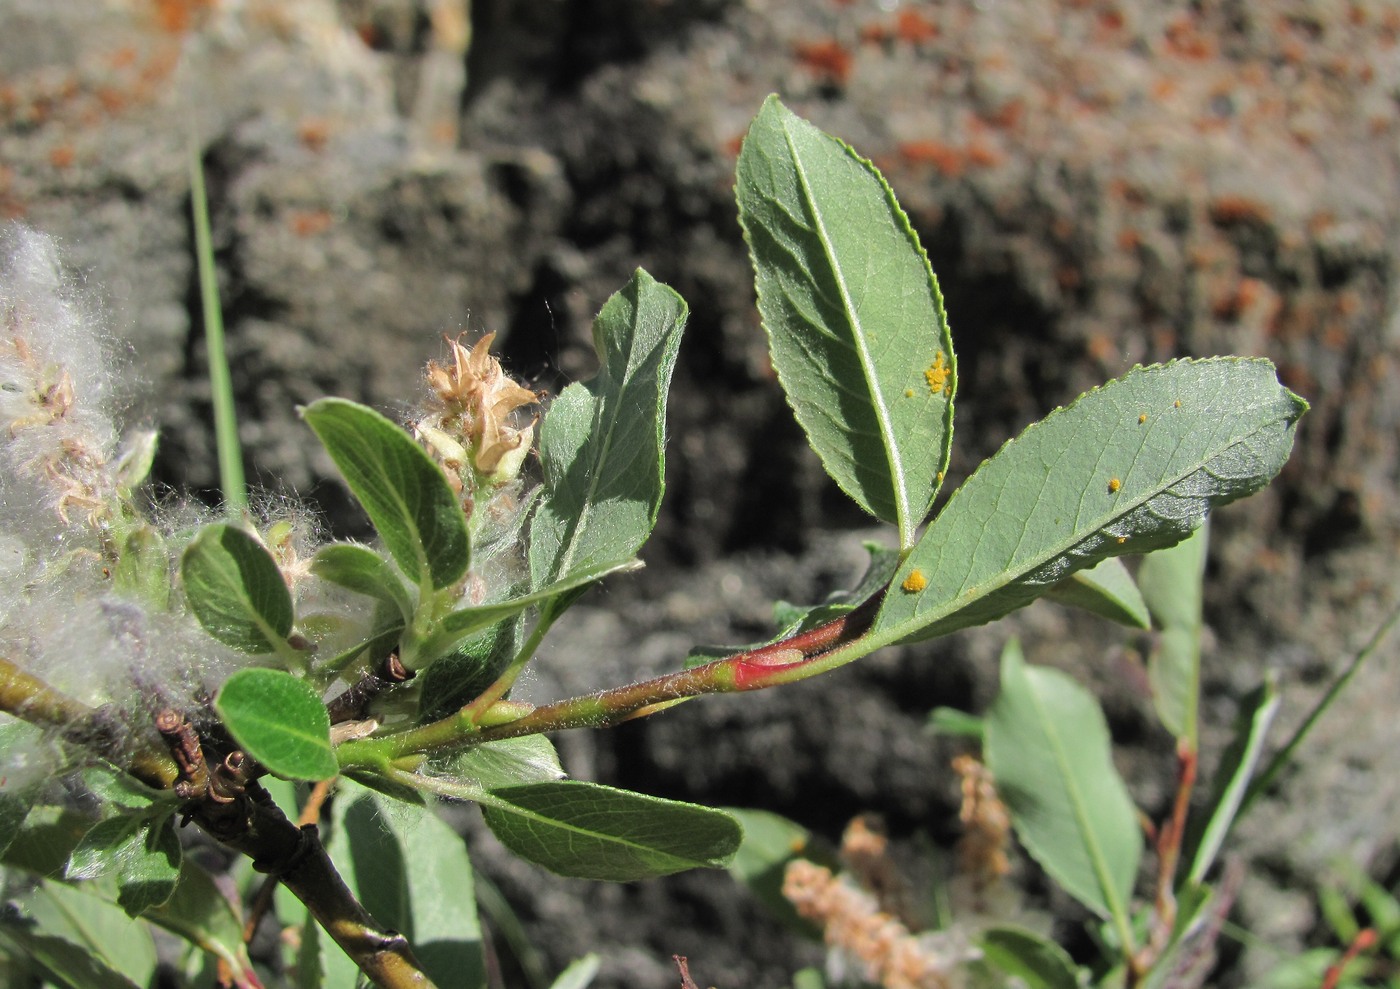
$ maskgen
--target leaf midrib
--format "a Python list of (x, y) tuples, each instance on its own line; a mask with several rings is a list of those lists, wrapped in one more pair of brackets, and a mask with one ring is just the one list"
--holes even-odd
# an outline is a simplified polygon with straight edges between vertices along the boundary
[(905, 481), (905, 467), (894, 440), (891, 414), (877, 385), (873, 359), (866, 346), (865, 329), (852, 302), (843, 269), (837, 261), (818, 198), (813, 192), (808, 175), (790, 129), (784, 126), (784, 136), (809, 210), (816, 226), (818, 238), (839, 290), (845, 314), (852, 330), (853, 348), (859, 361), (879, 428), (881, 441), (890, 472), (901, 547), (906, 549), (913, 545), (913, 527)]

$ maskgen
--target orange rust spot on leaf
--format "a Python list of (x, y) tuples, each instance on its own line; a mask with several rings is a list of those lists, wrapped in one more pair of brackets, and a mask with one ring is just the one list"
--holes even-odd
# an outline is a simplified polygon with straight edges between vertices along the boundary
[(1148, 420), (1148, 416), (1146, 413), (1140, 414), (1140, 415), (1138, 420), (1139, 424), (1145, 424)]
[(927, 587), (928, 583), (927, 579), (919, 569), (913, 569), (901, 584), (901, 588), (907, 593), (916, 593), (922, 591)]
[(1108, 489), (1110, 493), (1116, 493), (1122, 488), (1121, 480), (1117, 478), (1112, 478), (1108, 483)]
[(937, 351), (933, 364), (924, 372), (925, 379), (931, 392), (935, 394), (942, 394), (948, 387), (952, 369), (947, 365), (945, 356), (942, 351)]

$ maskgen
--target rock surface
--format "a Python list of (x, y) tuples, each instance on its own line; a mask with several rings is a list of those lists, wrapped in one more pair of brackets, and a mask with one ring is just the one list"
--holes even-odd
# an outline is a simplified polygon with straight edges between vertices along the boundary
[[(293, 408), (327, 393), (401, 409), (443, 333), (498, 331), (512, 368), (551, 390), (591, 372), (590, 317), (639, 264), (676, 288), (692, 306), (671, 407), (668, 501), (644, 571), (592, 597), (557, 635), (529, 689), (540, 697), (599, 686), (675, 666), (690, 644), (761, 637), (772, 598), (813, 601), (859, 575), (865, 520), (843, 504), (791, 422), (768, 366), (732, 200), (733, 164), (746, 124), (768, 91), (875, 160), (902, 199), (941, 280), (962, 365), (954, 483), (1025, 424), (1135, 363), (1217, 353), (1263, 354), (1311, 404), (1292, 462), (1273, 487), (1218, 516), (1208, 578), (1208, 767), (1241, 695), (1274, 669), (1284, 687), (1286, 731), (1395, 600), (1400, 542), (1397, 263), (1400, 235), (1400, 12), (1389, 2), (1300, 0), (1268, 5), (1016, 0), (475, 0), (464, 94), (456, 100), (452, 33), (410, 1), (11, 0), (0, 12), (0, 212), (58, 236), (133, 347), (143, 382), (135, 411), (162, 426), (161, 482), (211, 489), (215, 473), (188, 213), (187, 144), (197, 143), (208, 176), (233, 368), (249, 459), (266, 485), (316, 497), (342, 531), (362, 531)], [(920, 733), (933, 704), (979, 707), (991, 698), (999, 644), (1015, 631), (1033, 660), (1070, 668), (1101, 692), (1140, 804), (1159, 817), (1170, 787), (1170, 752), (1128, 653), (1143, 643), (1080, 616), (1039, 604), (1003, 624), (883, 655), (824, 681), (765, 696), (698, 702), (622, 731), (560, 740), (575, 773), (674, 797), (775, 808), (832, 837), (855, 812), (880, 811), (896, 835), (951, 836), (957, 786), (946, 764), (954, 748)], [(1382, 658), (1365, 671), (1318, 733), (1276, 801), (1248, 821), (1238, 845), (1252, 860), (1237, 919), (1287, 956), (1316, 924), (1312, 893), (1338, 855), (1382, 876), (1394, 870), (1398, 669)], [(495, 855), (479, 835), (473, 848), (519, 908), (552, 969), (588, 949), (604, 953), (603, 986), (668, 984), (671, 952), (690, 954), (697, 977), (722, 987), (778, 985), (816, 954), (784, 937), (718, 875), (606, 890), (558, 882)], [(1249, 951), (1218, 982), (1256, 980), (1272, 959)]]

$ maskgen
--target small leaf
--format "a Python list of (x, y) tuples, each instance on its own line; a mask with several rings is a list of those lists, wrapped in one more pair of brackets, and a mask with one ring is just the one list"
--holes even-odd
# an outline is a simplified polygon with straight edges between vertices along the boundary
[[(601, 366), (592, 380), (570, 385), (552, 403), (541, 425), (540, 446), (545, 491), (531, 522), (528, 551), (532, 588), (537, 590), (585, 572), (596, 572), (632, 559), (653, 530), (664, 488), (664, 443), (668, 389), (688, 311), (680, 296), (639, 269), (627, 285), (607, 301), (594, 323), (593, 336)], [(545, 609), (557, 615), (577, 594), (550, 603)]]
[[(332, 830), (327, 849), (347, 885), (378, 922), (405, 934), (428, 975), (435, 985), (482, 989), (486, 983), (481, 932), (477, 916), (472, 868), (462, 838), (428, 808), (412, 808), (343, 780), (332, 807)], [(338, 949), (325, 951), (326, 986), (353, 986), (356, 969)]]
[(1059, 945), (1049, 939), (1022, 928), (1007, 925), (990, 927), (983, 931), (978, 943), (986, 962), (1004, 975), (1011, 976), (1028, 989), (1080, 989), (1078, 970), (1071, 958)]
[(1034, 424), (987, 461), (952, 495), (897, 573), (870, 635), (869, 642), (918, 641), (998, 618), (1030, 602), (1076, 570), (1091, 567), (1106, 557), (1149, 551), (1178, 543), (1200, 525), (1208, 509), (1241, 498), (1262, 488), (1281, 468), (1291, 449), (1295, 424), (1308, 405), (1279, 384), (1272, 363), (1259, 359), (1211, 358), (1136, 369)]
[(326, 449), (401, 570), (415, 583), (430, 582), (435, 589), (451, 586), (466, 572), (471, 558), (464, 514), (443, 472), (406, 432), (372, 409), (343, 399), (328, 398), (315, 401), (301, 413)]
[(151, 526), (143, 525), (130, 530), (123, 542), (120, 555), (112, 575), (113, 587), (118, 593), (150, 603), (155, 609), (167, 610), (171, 589), (171, 557), (164, 538), (158, 530)]
[(1161, 631), (1157, 645), (1149, 661), (1148, 670), (1155, 708), (1165, 727), (1175, 736), (1188, 739), (1195, 749), (1200, 671), (1200, 642), (1202, 627), (1202, 592), (1208, 540), (1208, 526), (1204, 525), (1182, 543), (1147, 555), (1139, 570), (1139, 583), (1149, 608)]
[(115, 877), (118, 890), (118, 904), (132, 917), (168, 901), (174, 891), (182, 859), (182, 850), (173, 828), (172, 814), (166, 813), (153, 818), (142, 814), (121, 815), (101, 821), (90, 830), (74, 850), (67, 865), (66, 876), (70, 881), (90, 880), (110, 875)]
[(1193, 884), (1203, 882), (1237, 816), (1262, 752), (1264, 738), (1281, 704), (1274, 679), (1270, 678), (1242, 701), (1235, 725), (1235, 736), (1221, 756), (1219, 766), (1212, 777), (1215, 787), (1201, 819), (1207, 822), (1199, 833), (1190, 835), (1182, 860), (1191, 862), (1188, 878)]
[(1097, 700), (1063, 673), (1027, 666), (1014, 639), (1002, 653), (1001, 690), (986, 717), (985, 753), (999, 793), (1009, 808), (1018, 838), (1040, 865), (1075, 898), (1102, 916), (1113, 918), (1121, 931), (1128, 929), (1127, 907), (1143, 845), (1136, 809), (1112, 763), (1108, 730)]
[(204, 527), (182, 554), (182, 575), (188, 601), (199, 622), (212, 637), (249, 655), (274, 652), (292, 630), (293, 612), (290, 595), (275, 561), (261, 543), (242, 529), (227, 524), (214, 524)]
[(938, 706), (930, 714), (927, 727), (932, 734), (945, 737), (962, 737), (982, 740), (985, 732), (985, 718), (950, 707)]
[(478, 632), (457, 646), (453, 652), (433, 661), (421, 675), (419, 685), (420, 720), (436, 720), (461, 707), (475, 698), (497, 678), (517, 653), (523, 621), (521, 616), (516, 615)]
[(754, 267), (759, 309), (770, 341), (773, 365), (801, 426), (834, 481), (866, 511), (897, 526), (901, 546), (908, 548), (931, 506), (949, 461), (956, 367), (941, 294), (925, 253), (889, 186), (874, 167), (844, 144), (789, 112), (776, 97), (770, 97), (751, 125), (738, 160), (737, 183), (739, 214)]
[(1109, 556), (1091, 568), (1077, 571), (1047, 591), (1046, 597), (1061, 604), (1076, 607), (1130, 628), (1147, 629), (1151, 627), (1149, 611), (1141, 593), (1120, 559)]
[(600, 966), (600, 957), (596, 954), (590, 953), (579, 958), (570, 963), (551, 984), (549, 989), (587, 989), (596, 976)]
[(146, 911), (145, 918), (224, 962), (229, 968), (237, 986), (253, 987), (259, 984), (247, 954), (242, 935), (242, 923), (225, 893), (205, 870), (186, 858), (181, 865), (180, 875), (173, 894), (163, 905)]
[(454, 766), (454, 775), (472, 781), (486, 789), (561, 779), (565, 775), (552, 741), (542, 735), (531, 735), (486, 743), (474, 747), (458, 758)]
[(158, 803), (174, 802), (178, 799), (172, 791), (154, 789), (114, 766), (105, 762), (85, 768), (81, 773), (84, 784), (95, 795), (120, 807), (132, 810), (148, 809)]
[(414, 605), (407, 589), (398, 575), (385, 559), (369, 548), (349, 543), (338, 543), (322, 547), (312, 559), (311, 572), (326, 581), (395, 606), (407, 622), (413, 617)]
[(788, 864), (796, 858), (814, 858), (810, 832), (797, 823), (777, 814), (766, 811), (726, 808), (726, 812), (736, 819), (742, 829), (742, 842), (729, 866), (730, 875), (746, 886), (772, 914), (792, 929), (814, 939), (821, 938), (821, 929), (799, 915), (793, 905), (782, 893), (785, 871)]
[(307, 683), (282, 671), (253, 668), (236, 672), (222, 685), (215, 704), (216, 710), (239, 745), (271, 772), (284, 778), (316, 781), (337, 775), (338, 767), (329, 738), (329, 716), (321, 699)]
[(564, 876), (611, 881), (627, 881), (669, 874), (697, 867), (723, 867), (738, 848), (742, 832), (732, 817), (719, 811), (570, 779), (494, 789), (480, 799), (484, 818), (496, 837), (515, 854)]
[(604, 564), (597, 567), (579, 569), (568, 577), (548, 585), (532, 593), (497, 603), (465, 607), (449, 613), (438, 620), (431, 633), (415, 654), (405, 653), (401, 658), (409, 669), (420, 669), (455, 650), (464, 640), (533, 606), (552, 610), (556, 614), (563, 610), (580, 592), (606, 575), (628, 571), (641, 567), (640, 561), (628, 559)]

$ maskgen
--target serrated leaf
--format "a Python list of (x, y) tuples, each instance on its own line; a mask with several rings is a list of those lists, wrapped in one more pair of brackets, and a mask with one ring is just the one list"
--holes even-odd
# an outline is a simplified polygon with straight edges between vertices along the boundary
[(200, 623), (212, 637), (249, 655), (274, 652), (292, 630), (293, 608), (289, 592), (273, 557), (259, 541), (242, 529), (224, 523), (205, 526), (185, 550), (182, 559), (182, 577), (189, 605)]
[(1139, 585), (1160, 631), (1159, 638), (1147, 665), (1155, 708), (1165, 727), (1175, 736), (1188, 739), (1195, 749), (1200, 672), (1200, 643), (1202, 627), (1202, 592), (1208, 541), (1208, 525), (1204, 525), (1180, 544), (1146, 555), (1139, 572)]
[[(332, 807), (332, 830), (327, 849), (346, 884), (378, 922), (407, 936), (427, 974), (436, 985), (480, 989), (486, 984), (481, 933), (476, 910), (473, 873), (462, 838), (426, 807), (413, 808), (346, 781), (341, 783)], [(324, 951), (325, 986), (353, 986), (356, 969), (339, 950)]]
[(1046, 593), (1047, 598), (1061, 604), (1076, 607), (1130, 628), (1147, 629), (1152, 626), (1148, 608), (1138, 587), (1119, 558), (1109, 557), (1091, 568), (1077, 571), (1064, 580), (1052, 586)]
[(453, 775), (472, 781), (484, 789), (560, 779), (565, 775), (553, 743), (543, 735), (531, 735), (481, 744), (470, 749), (456, 760), (453, 767)]
[[(540, 448), (545, 490), (531, 522), (528, 552), (532, 586), (535, 591), (578, 574), (604, 569), (633, 558), (652, 531), (664, 489), (664, 446), (667, 393), (688, 309), (678, 294), (639, 269), (628, 284), (606, 302), (593, 325), (593, 336), (601, 367), (593, 379), (566, 387), (550, 407), (540, 427)], [(565, 595), (545, 609), (557, 613), (573, 599)]]
[(158, 956), (151, 935), (89, 885), (75, 887), (45, 880), (24, 902), (24, 912), (29, 922), (0, 921), (0, 932), (55, 978), (70, 986), (134, 989), (154, 984)]
[(173, 828), (172, 814), (166, 813), (154, 817), (142, 814), (119, 815), (99, 822), (85, 835), (71, 855), (66, 870), (66, 878), (71, 881), (91, 880), (109, 875), (115, 877), (118, 890), (118, 905), (133, 917), (168, 900), (174, 891), (182, 859), (182, 850)]
[(301, 413), (326, 449), (402, 572), (416, 584), (430, 583), (433, 588), (449, 587), (462, 577), (471, 561), (466, 521), (461, 508), (441, 469), (405, 431), (372, 409), (343, 399), (328, 398), (315, 401)]
[(220, 690), (214, 706), (229, 731), (244, 750), (272, 773), (287, 779), (318, 780), (327, 779), (337, 774), (338, 767), (329, 738), (330, 723), (326, 707), (316, 692), (304, 681), (279, 670), (252, 668), (238, 671), (228, 678)]
[(346, 543), (339, 543), (322, 547), (312, 559), (311, 570), (317, 577), (360, 594), (365, 595), (395, 606), (406, 621), (410, 620), (415, 607), (408, 591), (391, 565), (377, 553), (367, 547)]
[(1004, 975), (1012, 976), (1027, 989), (1080, 989), (1078, 970), (1070, 956), (1056, 943), (1040, 935), (1025, 929), (1008, 925), (1001, 925), (985, 929), (977, 941), (986, 962)]
[(724, 867), (739, 846), (742, 831), (732, 817), (716, 810), (579, 781), (562, 780), (500, 788), (486, 792), (480, 800), (484, 819), (498, 839), (515, 854), (563, 876), (612, 881), (627, 881), (669, 874), (699, 867)]
[(956, 367), (941, 295), (926, 255), (887, 183), (875, 168), (846, 145), (789, 112), (776, 97), (769, 97), (747, 133), (736, 170), (739, 214), (754, 267), (759, 309), (769, 338), (773, 364), (797, 418), (830, 475), (864, 510), (898, 527), (901, 547), (908, 547), (931, 507), (949, 460)]
[(1264, 738), (1279, 709), (1281, 701), (1275, 681), (1271, 678), (1243, 699), (1234, 727), (1234, 737), (1221, 755), (1219, 765), (1212, 777), (1214, 789), (1201, 816), (1204, 826), (1189, 833), (1183, 860), (1191, 863), (1187, 879), (1193, 884), (1203, 882), (1237, 816), (1262, 753)]
[(1210, 358), (1135, 369), (1031, 426), (987, 461), (953, 494), (900, 569), (872, 629), (872, 642), (917, 641), (996, 619), (1036, 598), (1073, 573), (1111, 556), (1145, 552), (1177, 543), (1200, 525), (1208, 509), (1251, 494), (1267, 484), (1289, 457), (1296, 423), (1308, 404), (1279, 384), (1272, 363), (1262, 359)]
[(1136, 809), (1112, 763), (1109, 732), (1096, 699), (1063, 673), (1027, 666), (1014, 639), (1002, 653), (1000, 692), (985, 718), (985, 755), (998, 790), (1009, 810), (1018, 838), (1040, 865), (1071, 895), (1103, 917), (1113, 918), (1121, 930), (1127, 930), (1127, 908), (1143, 845)]

